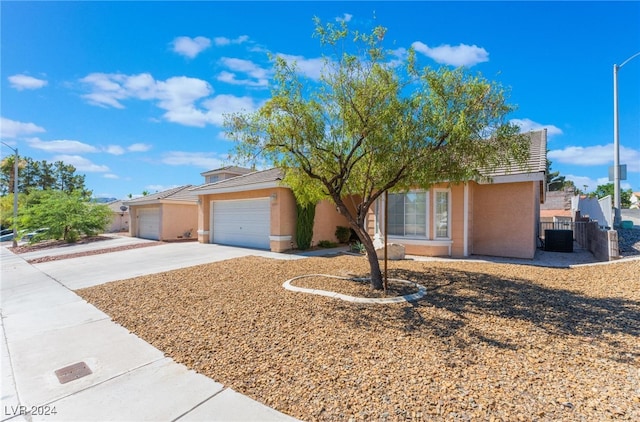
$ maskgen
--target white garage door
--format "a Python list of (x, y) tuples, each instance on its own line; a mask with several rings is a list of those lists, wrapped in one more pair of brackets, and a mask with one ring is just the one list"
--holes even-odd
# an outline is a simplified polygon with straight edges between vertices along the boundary
[(261, 198), (260, 199), (244, 200), (213, 201), (212, 206), (212, 243), (266, 249), (270, 249), (270, 198)]
[(138, 237), (146, 239), (156, 240), (160, 240), (160, 207), (154, 208), (145, 208), (139, 209), (137, 213), (138, 219)]

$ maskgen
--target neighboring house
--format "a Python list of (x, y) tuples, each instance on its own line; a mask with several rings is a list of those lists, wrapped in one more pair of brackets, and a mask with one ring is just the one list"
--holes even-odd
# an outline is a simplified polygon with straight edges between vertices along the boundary
[(633, 192), (630, 197), (630, 203), (631, 203), (629, 208), (632, 209), (639, 209), (640, 207), (640, 192)]
[(110, 225), (106, 229), (107, 232), (129, 232), (129, 211), (128, 207), (124, 205), (122, 200), (116, 200), (105, 204), (111, 209), (112, 213)]
[(129, 231), (132, 236), (146, 239), (167, 241), (191, 238), (195, 233), (198, 221), (197, 214), (197, 197), (188, 190), (194, 185), (184, 185), (175, 188), (124, 201), (124, 205), (129, 207), (129, 211), (131, 218)]
[[(191, 238), (195, 239), (195, 235), (198, 225), (198, 197), (189, 191), (194, 185), (185, 185), (138, 198), (124, 201), (124, 206), (128, 206), (131, 217), (129, 231), (131, 236), (154, 240), (170, 241)], [(228, 166), (201, 173), (207, 183), (221, 181), (251, 172), (251, 169), (233, 166)]]
[[(529, 133), (531, 144), (529, 160), (523, 168), (501, 168), (489, 175), (493, 181), (485, 183), (470, 182), (457, 184), (440, 183), (431, 189), (389, 194), (388, 241), (405, 245), (406, 254), (463, 257), (472, 254), (524, 258), (534, 258), (539, 233), (540, 205), (544, 201), (546, 190), (546, 130)], [(290, 189), (281, 184), (282, 174), (278, 168), (244, 174), (237, 177), (192, 188), (190, 191), (198, 196), (198, 240), (202, 243), (217, 243), (268, 249), (279, 252), (295, 247), (295, 199)], [(346, 220), (328, 200), (317, 205), (314, 227), (314, 245), (320, 240), (335, 240), (335, 229), (338, 225), (347, 226)], [(380, 238), (384, 228), (384, 203), (380, 200), (370, 212), (369, 229), (371, 235)]]
[[(191, 189), (194, 194), (198, 195), (198, 240), (202, 243), (215, 243), (264, 249), (279, 252), (295, 248), (296, 205), (294, 195), (289, 188), (281, 184), (282, 173), (278, 168), (269, 170), (257, 171), (214, 183), (205, 184)], [(346, 219), (338, 213), (335, 206), (326, 201), (317, 204), (314, 226), (313, 244), (317, 244), (320, 240), (336, 241), (335, 230), (338, 225), (347, 226)]]

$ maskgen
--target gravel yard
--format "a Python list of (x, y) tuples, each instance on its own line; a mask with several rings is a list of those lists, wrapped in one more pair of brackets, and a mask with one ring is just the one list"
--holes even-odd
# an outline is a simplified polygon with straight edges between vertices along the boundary
[[(339, 256), (289, 261), (252, 257), (232, 260), (110, 283), (76, 292), (124, 326), (181, 363), (263, 403), (302, 420), (584, 420), (640, 420), (640, 260), (627, 260), (609, 264), (556, 270), (523, 265), (454, 261), (420, 262), (407, 260), (390, 263), (390, 277), (414, 281), (428, 288), (427, 296), (417, 302), (393, 304), (356, 304), (315, 295), (287, 291), (281, 286), (285, 280), (304, 274), (347, 276), (367, 274), (369, 266), (363, 257)], [(311, 279), (316, 288), (323, 279)]]

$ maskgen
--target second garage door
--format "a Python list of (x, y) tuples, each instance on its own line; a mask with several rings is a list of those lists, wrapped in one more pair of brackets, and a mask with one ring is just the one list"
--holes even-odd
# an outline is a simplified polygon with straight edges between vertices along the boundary
[(211, 242), (221, 244), (266, 249), (270, 249), (270, 198), (259, 198), (261, 199), (243, 200), (212, 201), (212, 226), (213, 230)]
[(155, 207), (153, 208), (142, 208), (137, 211), (138, 221), (138, 237), (145, 239), (159, 240), (160, 236), (160, 207)]

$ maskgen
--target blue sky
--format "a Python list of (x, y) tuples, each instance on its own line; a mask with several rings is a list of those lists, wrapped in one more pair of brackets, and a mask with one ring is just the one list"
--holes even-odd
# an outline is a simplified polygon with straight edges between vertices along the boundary
[[(293, 56), (307, 76), (316, 76), (320, 66), (319, 40), (312, 37), (314, 15), (329, 23), (347, 19), (350, 27), (366, 31), (378, 25), (387, 27), (388, 48), (406, 49), (414, 45), (421, 66), (464, 66), (510, 89), (509, 102), (519, 107), (511, 116), (525, 130), (547, 127), (549, 156), (553, 169), (588, 191), (608, 182), (608, 167), (613, 164), (613, 67), (640, 51), (640, 2), (182, 2), (0, 2), (1, 23), (1, 140), (33, 159), (73, 163), (95, 196), (123, 198), (186, 184), (202, 184), (201, 172), (232, 163), (228, 157), (233, 144), (225, 138), (221, 124), (223, 113), (256, 110), (268, 97), (272, 68), (266, 53)], [(640, 56), (619, 69), (620, 162), (627, 165), (628, 175), (621, 187), (640, 191)], [(2, 156), (13, 152), (2, 146)]]

